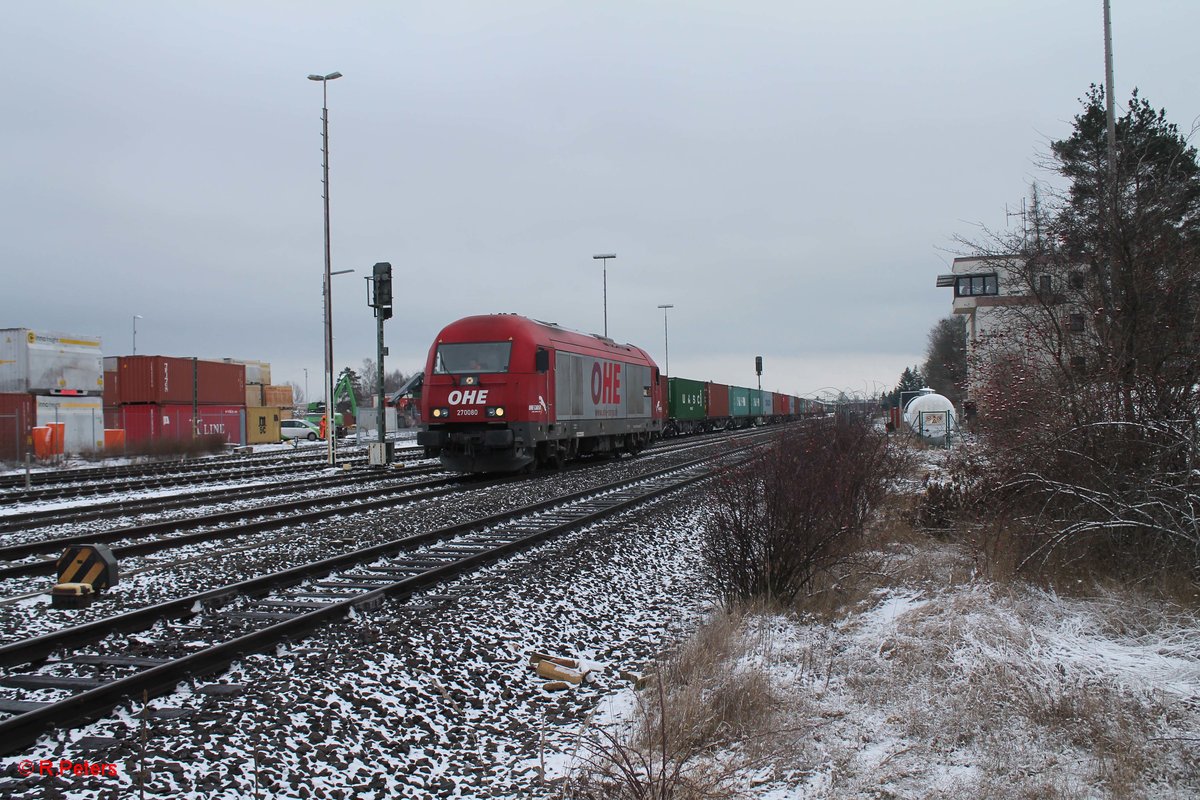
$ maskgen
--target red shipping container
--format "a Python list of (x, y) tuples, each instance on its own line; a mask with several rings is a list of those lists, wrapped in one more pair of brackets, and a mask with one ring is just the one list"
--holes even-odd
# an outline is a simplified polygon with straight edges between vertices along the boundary
[(210, 405), (197, 407), (198, 424), (194, 426), (191, 405), (173, 404), (135, 404), (107, 410), (105, 426), (109, 428), (123, 428), (126, 432), (126, 443), (131, 444), (161, 440), (189, 440), (197, 436), (219, 435), (223, 437), (226, 443), (242, 444), (245, 410), (242, 405)]
[(197, 403), (207, 405), (243, 405), (245, 401), (245, 365), (185, 358), (158, 356), (123, 356), (118, 358), (116, 398), (120, 403), (191, 404), (195, 393)]
[(26, 393), (0, 393), (0, 461), (19, 462), (32, 446), (32, 429), (36, 420), (36, 411), (34, 403), (34, 396)]
[(709, 382), (706, 386), (709, 418), (724, 418), (730, 416), (729, 407), (729, 394), (728, 385)]
[(773, 396), (773, 403), (772, 414), (780, 416), (788, 415), (788, 396), (776, 392)]
[(245, 373), (245, 364), (201, 360), (197, 362), (200, 394), (199, 403), (244, 406), (246, 394)]
[(105, 371), (103, 375), (103, 403), (104, 407), (114, 407), (120, 404), (119, 381), (119, 372), (115, 371)]

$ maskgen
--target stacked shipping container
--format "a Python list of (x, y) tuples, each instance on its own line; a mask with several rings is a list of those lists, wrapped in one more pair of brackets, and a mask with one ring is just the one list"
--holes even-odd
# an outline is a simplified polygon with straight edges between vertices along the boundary
[(32, 447), (31, 432), (36, 419), (34, 396), (29, 394), (15, 393), (0, 393), (0, 462), (19, 462)]
[(37, 331), (25, 328), (0, 329), (0, 460), (16, 461), (32, 450), (34, 427), (60, 425), (58, 446), (65, 452), (76, 453), (102, 449), (104, 441), (100, 396), (103, 383), (101, 340), (93, 336)]
[(198, 435), (219, 435), (228, 443), (279, 441), (279, 421), (292, 410), (291, 388), (271, 386), (270, 364), (259, 361), (207, 360), (158, 356), (126, 356), (103, 358), (99, 337), (43, 332), (22, 328), (0, 329), (0, 461), (16, 461), (32, 450), (34, 427), (55, 425), (61, 434), (56, 444), (65, 453), (76, 453), (103, 449), (106, 441), (136, 443), (157, 439), (188, 439)]
[(229, 358), (224, 358), (224, 363), (244, 365), (245, 370), (245, 406), (250, 407), (260, 407), (271, 404), (264, 401), (263, 392), (265, 386), (271, 384), (271, 368), (269, 363), (255, 360), (241, 360)]
[(246, 366), (239, 363), (159, 356), (122, 356), (105, 359), (105, 417), (109, 428), (124, 428), (126, 442), (132, 444), (161, 439), (186, 440), (199, 436), (220, 435), (226, 443), (241, 444), (245, 440)]

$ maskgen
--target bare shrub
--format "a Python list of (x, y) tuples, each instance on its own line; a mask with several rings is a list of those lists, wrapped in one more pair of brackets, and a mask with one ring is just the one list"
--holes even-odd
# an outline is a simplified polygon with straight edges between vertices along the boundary
[(132, 445), (127, 445), (125, 454), (155, 457), (163, 457), (178, 456), (193, 457), (212, 453), (223, 452), (225, 445), (225, 438), (219, 434), (197, 436), (191, 439), (161, 439), (151, 440)]
[(1196, 430), (1189, 422), (1162, 421), (1137, 423), (1113, 422), (1071, 426), (1037, 447), (1007, 454), (1005, 465), (1008, 475), (1000, 488), (1005, 508), (1032, 531), (1025, 541), (1033, 546), (1021, 562), (1021, 568), (1053, 571), (1075, 569), (1136, 579), (1166, 568), (1200, 576), (1200, 476), (1195, 468), (1200, 461)]
[(782, 432), (758, 457), (722, 475), (715, 488), (712, 520), (703, 533), (702, 547), (709, 576), (717, 593), (727, 602), (760, 598), (788, 603), (809, 589), (815, 576), (829, 569), (857, 548), (869, 513), (884, 495), (889, 482), (897, 475), (902, 455), (869, 421), (848, 419), (826, 426), (803, 426)]

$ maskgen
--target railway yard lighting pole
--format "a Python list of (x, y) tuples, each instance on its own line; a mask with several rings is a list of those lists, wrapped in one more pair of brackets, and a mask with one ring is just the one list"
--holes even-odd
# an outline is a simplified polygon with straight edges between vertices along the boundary
[(307, 79), (322, 83), (323, 102), (322, 107), (323, 198), (324, 204), (324, 281), (323, 286), (325, 361), (326, 372), (325, 379), (325, 399), (327, 458), (329, 465), (335, 465), (335, 444), (336, 434), (333, 413), (333, 388), (334, 382), (332, 340), (331, 268), (329, 192), (329, 159), (327, 85), (329, 81), (342, 77), (341, 73), (336, 71), (325, 75), (310, 74)]
[(674, 308), (673, 304), (661, 304), (656, 307), (663, 310), (664, 316), (664, 343), (665, 357), (664, 364), (665, 374), (668, 378), (670, 374), (669, 367), (669, 342), (667, 316), (667, 309)]
[(607, 259), (616, 259), (616, 254), (597, 254), (592, 257), (603, 261), (603, 286), (604, 330), (604, 336), (608, 338), (607, 325), (607, 301), (606, 278)]
[(136, 355), (136, 344), (137, 322), (138, 319), (143, 319), (143, 315), (133, 315), (132, 322), (132, 355)]

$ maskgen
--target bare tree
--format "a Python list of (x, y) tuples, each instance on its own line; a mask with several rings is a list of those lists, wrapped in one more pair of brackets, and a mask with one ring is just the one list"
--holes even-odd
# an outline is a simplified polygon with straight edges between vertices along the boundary
[(997, 241), (990, 254), (994, 266), (1019, 286), (1016, 295), (994, 309), (999, 321), (971, 352), (972, 372), (980, 376), (981, 429), (996, 448), (1003, 490), (1012, 509), (1047, 536), (1039, 555), (1089, 553), (1109, 567), (1171, 563), (1200, 572), (1200, 549), (1196, 538), (1197, 435), (1200, 401), (1200, 172), (1194, 148), (1135, 92), (1125, 115), (1119, 121), (1114, 183), (1106, 149), (1103, 92), (1093, 86), (1071, 136), (1050, 145), (1056, 170), (1070, 181), (1068, 192), (1047, 202), (1035, 192), (1026, 234)]
[(378, 381), (376, 361), (370, 358), (364, 358), (362, 361), (362, 369), (359, 374), (361, 387), (364, 398), (374, 398), (378, 393)]
[(926, 360), (922, 370), (926, 385), (946, 397), (957, 406), (962, 402), (967, 370), (967, 338), (966, 319), (961, 316), (953, 316), (939, 320), (930, 332)]

